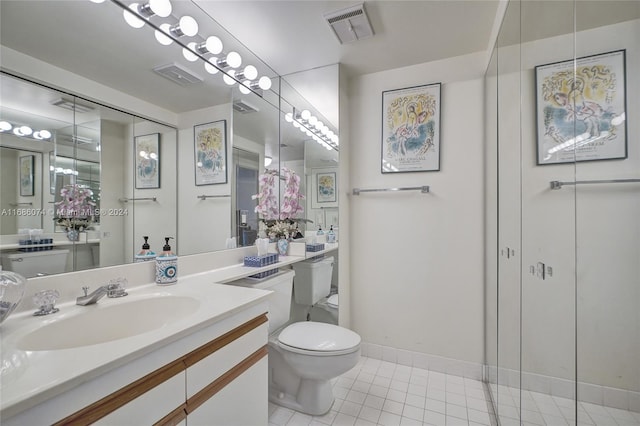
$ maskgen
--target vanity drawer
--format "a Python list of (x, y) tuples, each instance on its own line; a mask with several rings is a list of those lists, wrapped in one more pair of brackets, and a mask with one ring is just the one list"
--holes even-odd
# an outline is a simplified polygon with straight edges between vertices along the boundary
[(268, 338), (268, 325), (266, 322), (249, 331), (239, 335), (232, 341), (223, 347), (216, 350), (200, 359), (192, 357), (187, 357), (185, 361), (187, 365), (186, 373), (187, 399), (191, 398), (213, 382), (225, 374), (229, 373), (240, 366), (241, 361), (251, 354), (266, 346)]

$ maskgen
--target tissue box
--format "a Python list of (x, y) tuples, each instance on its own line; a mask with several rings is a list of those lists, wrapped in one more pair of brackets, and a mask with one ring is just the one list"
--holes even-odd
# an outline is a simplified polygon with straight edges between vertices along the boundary
[(279, 268), (275, 268), (270, 270), (261, 272), (253, 275), (251, 275), (247, 278), (259, 280), (257, 279), (263, 279), (279, 272)]
[(306, 251), (309, 252), (316, 252), (321, 251), (325, 249), (325, 247), (324, 243), (309, 243), (307, 244), (306, 245)]
[(276, 253), (270, 253), (265, 255), (259, 256), (244, 256), (244, 266), (255, 267), (262, 267), (277, 263), (279, 259), (279, 255)]

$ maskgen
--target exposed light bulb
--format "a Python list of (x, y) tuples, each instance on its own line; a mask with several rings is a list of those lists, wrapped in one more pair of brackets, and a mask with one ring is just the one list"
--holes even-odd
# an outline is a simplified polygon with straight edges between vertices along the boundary
[(160, 28), (162, 31), (155, 30), (155, 37), (158, 42), (163, 45), (167, 46), (171, 44), (172, 44), (173, 40), (164, 33), (169, 33), (171, 28), (170, 24), (166, 23), (160, 25)]
[(211, 37), (208, 37), (205, 43), (205, 47), (207, 51), (215, 55), (221, 53), (223, 49), (223, 45), (221, 41), (218, 37), (214, 36), (209, 36)]
[(304, 120), (308, 120), (311, 116), (311, 115), (310, 111), (305, 109), (301, 113), (301, 118)]
[(13, 127), (9, 122), (5, 121), (0, 121), (0, 131), (2, 131), (2, 132), (11, 130)]
[(196, 35), (198, 31), (198, 25), (196, 21), (193, 17), (186, 15), (181, 17), (179, 21), (179, 29), (182, 34), (191, 37)]
[(89, 0), (92, 2), (98, 4), (102, 3), (106, 0)]
[(268, 156), (265, 156), (264, 161), (264, 166), (267, 167), (271, 164), (273, 160), (272, 157)]
[(219, 69), (213, 65), (212, 64), (212, 63), (208, 61), (216, 62), (218, 58), (212, 57), (206, 62), (205, 61), (204, 67), (207, 72), (211, 74), (215, 74), (219, 72)]
[(313, 116), (311, 116), (308, 120), (309, 124), (313, 126), (315, 126), (315, 124), (316, 124), (318, 120), (317, 117)]
[(285, 121), (290, 123), (293, 122), (293, 115), (290, 111), (289, 113), (285, 114)]
[(321, 130), (324, 125), (325, 124), (321, 121), (319, 119), (315, 125), (313, 125), (317, 128), (315, 129)]
[(155, 15), (165, 18), (171, 15), (172, 10), (172, 6), (170, 0), (149, 0), (148, 5)]
[(247, 94), (251, 93), (251, 89), (246, 85), (251, 83), (249, 82), (251, 81), (247, 81), (239, 84), (239, 90), (241, 93), (246, 95)]
[(47, 130), (41, 130), (40, 132), (40, 136), (44, 139), (48, 139), (53, 135)]
[(139, 152), (139, 156), (143, 158), (148, 158), (148, 155), (146, 151), (142, 150)]
[(235, 84), (236, 82), (236, 80), (232, 77), (235, 77), (235, 71), (231, 70), (224, 74), (223, 75), (223, 80), (225, 83), (226, 84), (231, 86)]
[(196, 61), (198, 58), (198, 56), (192, 52), (196, 49), (197, 43), (193, 42), (188, 43), (188, 48), (183, 48), (182, 51), (184, 58), (189, 61), (192, 62)]
[(242, 63), (242, 58), (237, 52), (233, 51), (227, 54), (225, 61), (230, 67), (234, 68), (238, 68)]
[(299, 128), (301, 126), (300, 123), (296, 120), (295, 119), (292, 123), (295, 128)]
[(149, 154), (149, 157), (154, 160), (156, 160), (158, 158), (157, 154), (152, 152), (152, 153)]
[(134, 28), (140, 28), (144, 26), (144, 21), (138, 17), (137, 13), (139, 5), (138, 3), (133, 3), (129, 5), (129, 9), (124, 9), (123, 14), (124, 18), (128, 25)]
[(255, 66), (251, 65), (247, 65), (244, 69), (243, 74), (245, 78), (249, 80), (253, 80), (257, 78), (258, 74), (258, 72)]
[(22, 134), (27, 136), (32, 134), (33, 130), (30, 127), (26, 126), (22, 126), (21, 125), (20, 130)]
[(272, 83), (270, 78), (265, 76), (264, 76), (260, 78), (258, 84), (261, 89), (265, 90), (269, 90), (271, 87)]

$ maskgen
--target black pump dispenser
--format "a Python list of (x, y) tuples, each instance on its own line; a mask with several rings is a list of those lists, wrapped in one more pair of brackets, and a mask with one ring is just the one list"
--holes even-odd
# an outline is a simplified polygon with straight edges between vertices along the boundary
[(148, 243), (148, 236), (143, 236), (144, 242), (143, 246), (142, 244), (142, 249), (144, 250), (148, 250), (150, 249), (150, 245)]
[(165, 237), (165, 244), (163, 247), (163, 252), (167, 253), (171, 253), (171, 247), (169, 244), (169, 240), (174, 238), (172, 237)]

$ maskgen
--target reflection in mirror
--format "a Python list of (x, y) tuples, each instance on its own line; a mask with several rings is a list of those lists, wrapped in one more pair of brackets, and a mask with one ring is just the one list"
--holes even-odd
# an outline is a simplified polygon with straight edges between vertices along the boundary
[(233, 150), (233, 171), (235, 178), (235, 184), (234, 188), (236, 233), (235, 234), (237, 245), (241, 247), (253, 245), (258, 235), (258, 216), (255, 210), (258, 201), (253, 198), (253, 195), (258, 193), (258, 181), (261, 170), (258, 153), (247, 151), (234, 147)]

